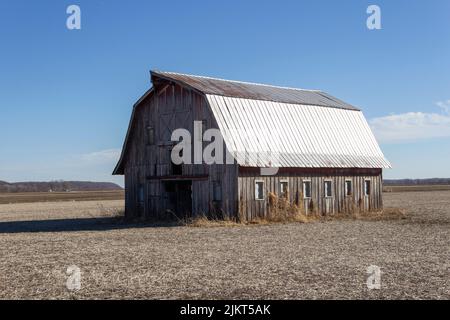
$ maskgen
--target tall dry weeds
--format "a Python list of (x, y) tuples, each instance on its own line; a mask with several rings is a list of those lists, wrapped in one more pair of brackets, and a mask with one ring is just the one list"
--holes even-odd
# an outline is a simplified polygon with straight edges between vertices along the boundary
[(303, 223), (308, 222), (308, 218), (303, 207), (302, 202), (304, 201), (299, 201), (299, 204), (289, 202), (289, 192), (286, 192), (283, 197), (279, 197), (275, 194), (269, 191), (268, 196), (269, 214), (263, 218), (258, 218), (262, 223), (264, 219), (268, 222), (301, 222)]

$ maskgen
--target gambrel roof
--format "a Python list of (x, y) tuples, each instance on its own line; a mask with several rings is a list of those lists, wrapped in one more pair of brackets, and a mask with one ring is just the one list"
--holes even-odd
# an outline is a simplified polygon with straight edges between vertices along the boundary
[(204, 94), (214, 95), (255, 100), (259, 100), (293, 104), (311, 105), (352, 110), (358, 110), (358, 109), (322, 91), (283, 87), (270, 85), (220, 79), (201, 76), (197, 76), (168, 72), (151, 71), (152, 79), (161, 78), (182, 83), (191, 87)]
[[(197, 76), (167, 72), (151, 71), (152, 82), (163, 80), (174, 82), (197, 91), (205, 96), (221, 132), (228, 150), (235, 158), (239, 165), (250, 167), (291, 167), (314, 168), (391, 168), (390, 163), (385, 158), (364, 116), (360, 110), (322, 91), (290, 88)], [(115, 172), (121, 165), (123, 154)]]

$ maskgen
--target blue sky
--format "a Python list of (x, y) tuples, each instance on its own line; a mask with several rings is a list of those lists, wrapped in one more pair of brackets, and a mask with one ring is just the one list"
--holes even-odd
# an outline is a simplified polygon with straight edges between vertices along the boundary
[[(448, 0), (420, 1), (393, 0), (385, 1), (175, 1), (51, 1), (12, 1), (0, 0), (0, 180), (13, 181), (52, 179), (110, 181), (122, 183), (122, 178), (110, 176), (126, 133), (132, 105), (150, 86), (149, 69), (155, 69), (205, 75), (238, 80), (323, 90), (362, 109), (373, 129), (387, 158), (393, 163), (394, 169), (385, 171), (386, 178), (450, 177), (450, 4)], [(81, 30), (67, 30), (66, 25), (66, 9), (71, 3), (81, 7)], [(381, 9), (382, 30), (367, 30), (367, 6), (376, 3)]]

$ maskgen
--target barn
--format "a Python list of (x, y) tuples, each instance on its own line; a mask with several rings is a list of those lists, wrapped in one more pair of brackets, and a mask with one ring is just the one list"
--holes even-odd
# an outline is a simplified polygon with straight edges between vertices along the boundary
[[(152, 86), (134, 105), (121, 155), (113, 174), (125, 176), (126, 216), (130, 218), (159, 219), (191, 217), (202, 215), (250, 220), (270, 214), (269, 196), (282, 197), (304, 209), (306, 214), (314, 213), (325, 215), (347, 212), (356, 208), (361, 211), (374, 211), (382, 208), (382, 170), (391, 166), (385, 158), (361, 110), (322, 91), (291, 88), (167, 72), (150, 71)], [(174, 139), (177, 129), (192, 136)], [(194, 145), (191, 149), (180, 150), (181, 141)], [(173, 153), (191, 161), (173, 161)], [(208, 147), (214, 161), (204, 159)]]

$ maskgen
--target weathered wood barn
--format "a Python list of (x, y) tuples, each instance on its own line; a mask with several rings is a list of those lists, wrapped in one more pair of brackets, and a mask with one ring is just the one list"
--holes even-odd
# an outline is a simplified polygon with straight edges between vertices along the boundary
[[(125, 175), (126, 201), (126, 217), (162, 219), (174, 216), (218, 215), (250, 220), (267, 215), (269, 211), (268, 194), (288, 197), (290, 202), (301, 204), (307, 213), (312, 210), (322, 214), (345, 212), (355, 208), (364, 211), (382, 209), (382, 169), (391, 167), (379, 147), (361, 111), (356, 108), (321, 91), (298, 89), (165, 72), (151, 71), (151, 78), (153, 85), (134, 105), (128, 130), (120, 159), (114, 171), (115, 175)], [(185, 128), (203, 148), (211, 142), (202, 141), (202, 135), (210, 128), (218, 129), (223, 139), (223, 151), (231, 158), (229, 162), (208, 164), (204, 162), (175, 164), (171, 159), (171, 151), (178, 142), (171, 141), (171, 134), (178, 128)], [(196, 120), (202, 125), (193, 125)]]

